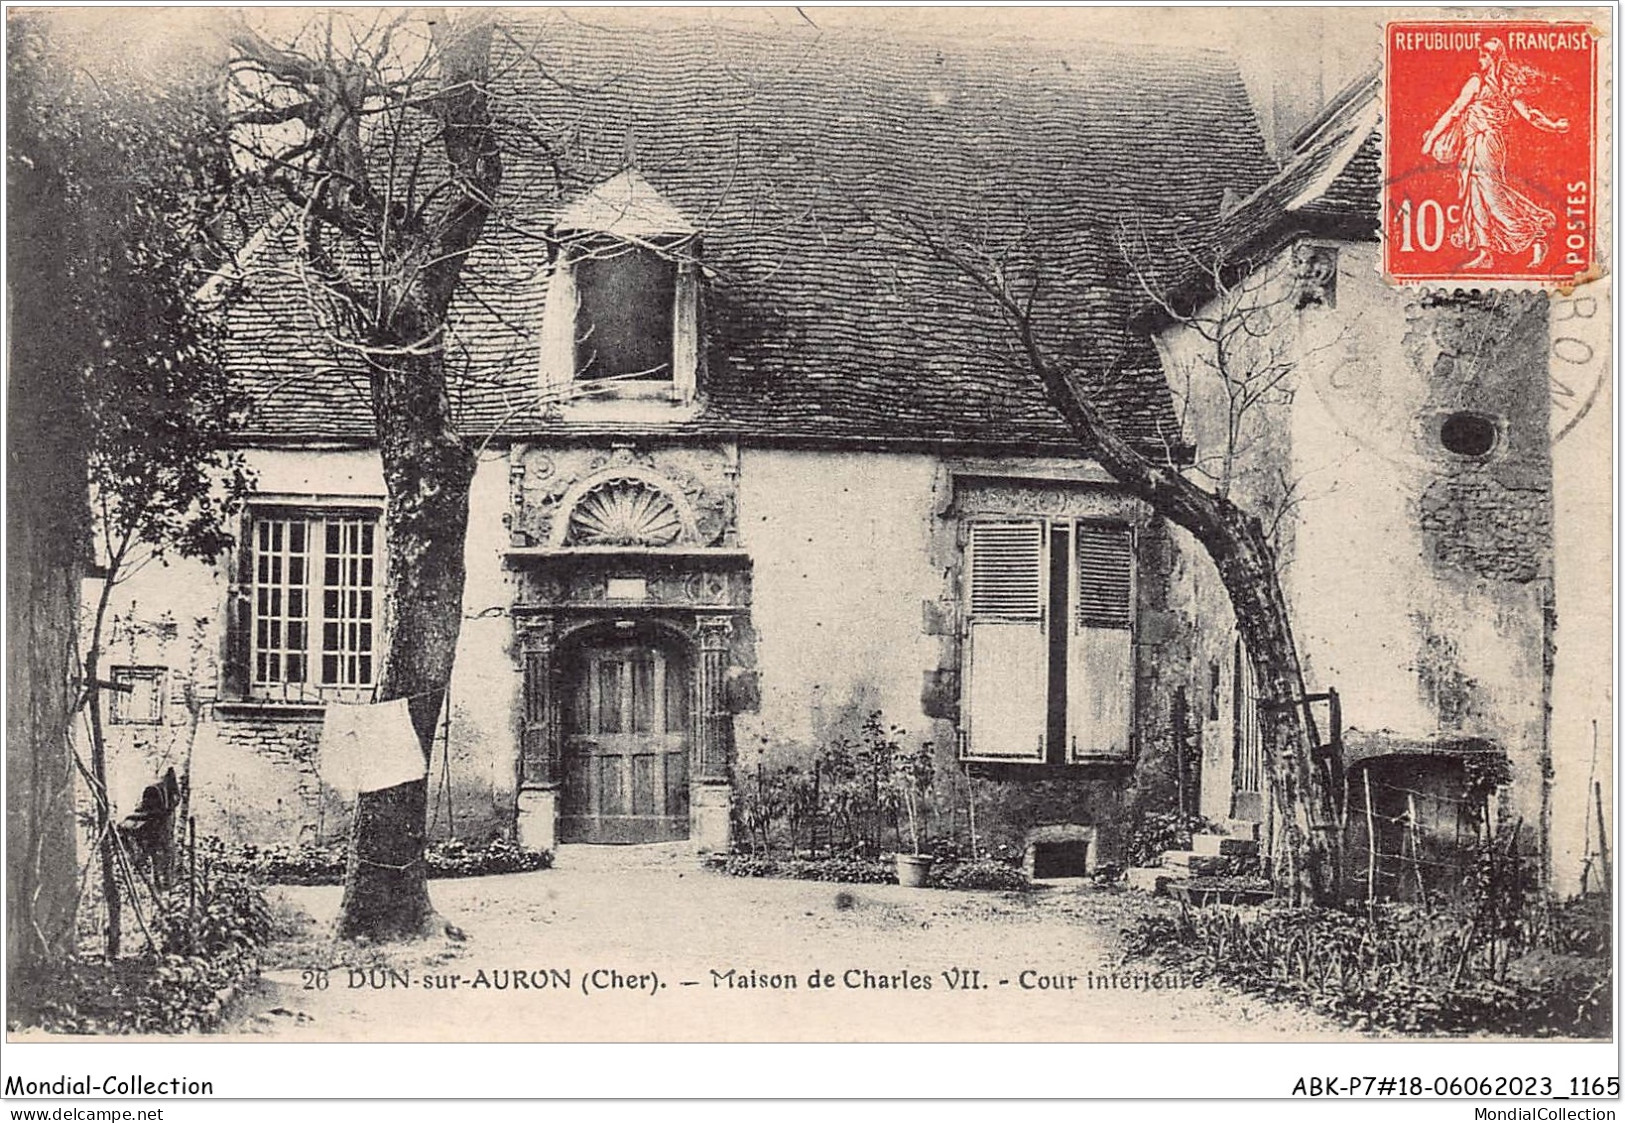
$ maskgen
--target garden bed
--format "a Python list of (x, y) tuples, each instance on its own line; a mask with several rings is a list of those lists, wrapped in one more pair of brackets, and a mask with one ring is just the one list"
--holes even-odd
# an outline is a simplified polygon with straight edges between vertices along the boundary
[(1361, 1029), (1431, 1035), (1494, 1033), (1520, 1037), (1609, 1037), (1612, 1029), (1611, 976), (1604, 905), (1573, 903), (1529, 915), (1514, 938), (1487, 939), (1473, 917), (1458, 910), (1389, 904), (1367, 912), (1309, 908), (1216, 906), (1141, 917), (1124, 929), (1129, 954), (1170, 967), (1213, 976), (1270, 999), (1300, 1003)]
[[(898, 879), (893, 859), (850, 855), (812, 857), (747, 854), (730, 854), (709, 860), (709, 867), (731, 876), (776, 878), (868, 884), (896, 884)], [(989, 859), (948, 860), (933, 866), (926, 885), (932, 888), (975, 890), (1024, 891), (1032, 889), (1032, 884), (1020, 870), (1005, 863)]]
[(78, 958), (55, 966), (48, 976), (25, 982), (12, 1012), (9, 1029), (37, 1028), (60, 1034), (178, 1034), (216, 1029), (230, 1004), (260, 973), (262, 953), (272, 934), (271, 913), (260, 890), (239, 875), (211, 869), (200, 878), (194, 891), (183, 885), (161, 896), (151, 920), (153, 943), (141, 953), (107, 960), (86, 947)]
[[(335, 885), (343, 883), (347, 851), (342, 845), (322, 847), (245, 847), (221, 850), (215, 857), (218, 866), (247, 876), (262, 884), (311, 885)], [(427, 845), (424, 856), (429, 879), (482, 876), (550, 869), (553, 859), (551, 852), (526, 849), (505, 839), (497, 838), (482, 846), (473, 846), (456, 838)]]

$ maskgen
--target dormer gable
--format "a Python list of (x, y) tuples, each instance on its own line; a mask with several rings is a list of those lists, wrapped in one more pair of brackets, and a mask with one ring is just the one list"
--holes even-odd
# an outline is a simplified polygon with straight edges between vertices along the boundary
[(692, 237), (699, 230), (680, 210), (666, 199), (636, 170), (628, 169), (599, 184), (563, 209), (553, 225), (560, 236), (599, 235), (631, 240)]
[(697, 226), (635, 170), (625, 170), (598, 185), (560, 211), (552, 227), (558, 249), (543, 310), (543, 390), (552, 399), (585, 407), (594, 402), (637, 401), (685, 405), (693, 402), (698, 390), (698, 326), (699, 236)]

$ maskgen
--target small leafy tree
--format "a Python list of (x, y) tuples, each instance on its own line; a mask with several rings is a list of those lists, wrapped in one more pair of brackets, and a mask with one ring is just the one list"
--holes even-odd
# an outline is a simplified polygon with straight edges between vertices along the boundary
[(919, 748), (911, 750), (899, 748), (891, 757), (892, 783), (896, 796), (904, 811), (909, 832), (912, 854), (921, 855), (921, 823), (924, 813), (925, 801), (933, 780), (933, 748), (930, 742), (925, 742)]
[(74, 222), (57, 232), (65, 285), (54, 297), (67, 305), (82, 334), (69, 340), (61, 374), (73, 385), (85, 427), (93, 564), (89, 574), (100, 581), (81, 661), (82, 686), (76, 707), (88, 718), (91, 761), (85, 771), (94, 800), (108, 955), (119, 953), (121, 877), (106, 782), (102, 649), (114, 588), (150, 564), (172, 557), (211, 559), (230, 543), (226, 522), (249, 482), (239, 458), (225, 449), (237, 410), (219, 354), (222, 315), (231, 290), (206, 284), (230, 253), (225, 243), (231, 202), (231, 166), (222, 107), (206, 70), (166, 69), (157, 74), (104, 56), (90, 69), (72, 64), (73, 28), (23, 21), (24, 54), (13, 56), (27, 85), (27, 106), (35, 124), (33, 160), (48, 162), (58, 180), (59, 204)]

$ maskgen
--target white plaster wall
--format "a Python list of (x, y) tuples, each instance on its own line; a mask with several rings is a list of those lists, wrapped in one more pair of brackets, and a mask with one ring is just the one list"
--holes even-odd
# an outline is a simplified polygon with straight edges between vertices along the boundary
[[(444, 748), (438, 744), (430, 768), (430, 814), (434, 832), (476, 839), (510, 828), (517, 754), (514, 728), (520, 678), (511, 654), (510, 588), (501, 557), (507, 543), (508, 469), (506, 454), (486, 452), (478, 468), (471, 493), (463, 624), (452, 682), (450, 798), (447, 794)], [(181, 768), (189, 736), (181, 696), (184, 677), (191, 676), (210, 700), (220, 682), (230, 558), (210, 563), (181, 560), (149, 565), (115, 588), (111, 613), (151, 622), (167, 611), (177, 622), (176, 639), (134, 635), (125, 627), (107, 647), (106, 664), (154, 664), (170, 667), (170, 722), (164, 726), (110, 726), (110, 785), (116, 815), (134, 809), (143, 788), (172, 763)], [(194, 806), (201, 833), (288, 843), (343, 836), (348, 808), (334, 793), (294, 768), (281, 748), (316, 736), (308, 723), (211, 722), (207, 709), (193, 747)], [(348, 497), (382, 499), (384, 487), (376, 453), (369, 450), (253, 450), (246, 456), (257, 485), (253, 498)], [(222, 730), (256, 724), (258, 737), (274, 747), (251, 751)], [(86, 582), (85, 599), (93, 605), (100, 583)]]
[(247, 452), (248, 465), (254, 474), (256, 494), (263, 496), (346, 496), (367, 497), (382, 500), (385, 490), (379, 458), (375, 451), (362, 449), (339, 450), (260, 449)]
[(481, 839), (492, 832), (505, 833), (511, 828), (518, 760), (517, 722), (521, 676), (512, 652), (512, 622), (505, 613), (513, 598), (510, 577), (502, 563), (509, 540), (505, 521), (509, 507), (509, 470), (507, 454), (487, 451), (480, 460), (471, 490), (462, 625), (452, 679), (449, 742), (451, 754), (451, 795), (447, 800), (443, 752), (438, 745), (430, 766), (430, 819), (434, 832), (443, 835), (454, 822), (457, 837)]
[(935, 460), (923, 455), (745, 450), (741, 454), (739, 517), (740, 544), (750, 551), (753, 566), (752, 617), (762, 693), (760, 713), (739, 715), (735, 723), (740, 768), (750, 768), (766, 737), (769, 750), (816, 745), (832, 737), (854, 735), (863, 717), (876, 708), (915, 737), (924, 737), (930, 724), (920, 711), (922, 671), (936, 663), (936, 640), (922, 634), (922, 602), (942, 596), (943, 575), (931, 566), (928, 554)]
[[(230, 562), (224, 555), (213, 563), (179, 558), (153, 562), (135, 569), (113, 589), (109, 610), (110, 641), (104, 644), (104, 665), (161, 665), (169, 668), (169, 723), (164, 726), (109, 726), (109, 796), (117, 815), (134, 809), (142, 789), (171, 765), (182, 768), (189, 737), (182, 700), (183, 681), (190, 676), (208, 699), (219, 685)], [(383, 497), (383, 484), (375, 453), (364, 451), (251, 450), (245, 456), (260, 496), (310, 495)], [(271, 791), (275, 784), (263, 761), (223, 759), (206, 723), (193, 747), (195, 775), (201, 788), (214, 778), (218, 786), (245, 787), (245, 798), (260, 798), (266, 813), (292, 820), (298, 817), (290, 781), (289, 792)], [(177, 635), (174, 640), (115, 626), (113, 616), (150, 626), (166, 613), (174, 619)], [(88, 579), (84, 588), (86, 642), (101, 582)], [(212, 804), (199, 803), (200, 829), (210, 830), (228, 825), (210, 820)], [(243, 776), (254, 777), (246, 786), (237, 782)]]
[[(1503, 744), (1515, 760), (1518, 809), (1533, 828), (1539, 808), (1542, 731), (1542, 579), (1523, 583), (1479, 577), (1437, 561), (1423, 535), (1416, 506), (1423, 492), (1442, 472), (1431, 446), (1429, 380), (1407, 353), (1408, 305), (1415, 294), (1391, 290), (1379, 277), (1375, 245), (1341, 245), (1335, 309), (1316, 305), (1287, 313), (1279, 329), (1301, 356), (1287, 399), (1260, 410), (1251, 419), (1252, 451), (1244, 458), (1233, 497), (1249, 510), (1267, 511), (1282, 498), (1273, 468), (1283, 464), (1298, 490), (1298, 506), (1282, 523), (1282, 579), (1310, 691), (1334, 687), (1342, 694), (1345, 727), (1417, 737), (1479, 735)], [(1430, 636), (1449, 650), (1437, 661), (1470, 685), (1471, 702), (1460, 724), (1446, 728), (1438, 701), (1422, 683)], [(1177, 394), (1182, 388), (1182, 372), (1196, 368), (1205, 345), (1189, 330), (1174, 330), (1160, 341)], [(1219, 437), (1215, 388), (1202, 389), (1199, 375), (1186, 426), (1191, 436), (1211, 451)], [(1216, 783), (1228, 775), (1228, 761), (1209, 757), (1206, 775)], [(1545, 387), (1546, 371), (1530, 370), (1530, 386)]]
[(1555, 575), (1557, 611), (1551, 725), (1553, 768), (1552, 854), (1554, 886), (1560, 895), (1578, 893), (1588, 847), (1593, 855), (1600, 845), (1592, 783), (1601, 783), (1607, 838), (1617, 854), (1613, 800), (1613, 566), (1614, 556), (1612, 438), (1613, 397), (1610, 328), (1613, 323), (1610, 276), (1590, 283), (1573, 297), (1554, 300), (1550, 333), (1554, 343), (1552, 370), (1552, 423), (1555, 488)]
[[(1364, 731), (1391, 730), (1406, 736), (1477, 735), (1502, 743), (1514, 760), (1516, 797), (1532, 828), (1538, 816), (1543, 715), (1541, 578), (1523, 583), (1479, 577), (1437, 561), (1424, 539), (1416, 506), (1423, 490), (1443, 474), (1438, 453), (1431, 450), (1429, 386), (1406, 353), (1407, 305), (1413, 294), (1391, 290), (1379, 277), (1375, 245), (1349, 245), (1340, 250), (1337, 309), (1310, 307), (1299, 313), (1306, 356), (1291, 414), (1293, 470), (1303, 486), (1286, 586), (1312, 687), (1335, 686), (1343, 696), (1345, 724)], [(1440, 661), (1472, 686), (1469, 710), (1459, 727), (1447, 727), (1422, 680), (1430, 635), (1450, 646)], [(1544, 391), (1545, 371), (1530, 370), (1527, 376)]]

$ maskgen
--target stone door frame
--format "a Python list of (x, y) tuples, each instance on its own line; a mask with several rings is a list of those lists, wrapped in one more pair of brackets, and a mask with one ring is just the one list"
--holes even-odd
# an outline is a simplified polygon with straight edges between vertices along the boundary
[(650, 607), (614, 611), (540, 608), (515, 609), (516, 644), (522, 678), (521, 731), (519, 740), (518, 831), (522, 845), (551, 850), (557, 845), (563, 778), (563, 655), (573, 646), (622, 631), (658, 635), (684, 649), (692, 663), (691, 724), (692, 732), (689, 766), (689, 840), (699, 852), (726, 852), (731, 842), (730, 805), (734, 749), (733, 722), (726, 691), (735, 619), (743, 610), (700, 611)]

